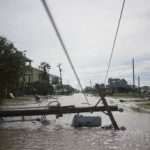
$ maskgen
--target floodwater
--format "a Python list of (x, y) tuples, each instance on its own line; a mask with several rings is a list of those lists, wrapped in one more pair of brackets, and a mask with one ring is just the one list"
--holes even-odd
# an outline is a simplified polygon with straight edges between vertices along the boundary
[[(15, 122), (12, 121), (21, 118), (6, 119), (12, 122), (7, 122), (0, 124), (0, 150), (150, 150), (150, 113), (145, 113), (135, 112), (130, 109), (129, 104), (123, 103), (119, 103), (119, 100), (117, 99), (108, 98), (111, 104), (118, 104), (120, 108), (124, 108), (124, 112), (120, 113), (116, 111), (114, 114), (119, 126), (125, 126), (127, 129), (124, 131), (120, 131), (106, 130), (99, 128), (83, 128), (75, 129), (71, 126), (71, 122), (74, 115), (64, 115), (63, 117), (56, 120), (54, 116), (48, 116), (47, 119), (50, 120), (50, 125), (45, 126), (38, 122), (35, 121)], [(75, 94), (77, 95), (59, 97), (59, 101), (64, 105), (70, 105), (74, 104), (78, 106), (82, 105), (86, 106), (87, 105), (82, 103), (85, 102), (83, 98), (80, 94)], [(110, 123), (109, 119), (104, 114), (100, 113), (86, 113), (86, 115), (94, 115), (98, 116), (99, 115), (102, 117), (103, 125), (109, 125)], [(98, 98), (90, 96), (88, 96), (90, 103), (95, 104)], [(24, 103), (23, 107), (24, 106), (29, 106), (29, 101)], [(46, 99), (44, 102), (39, 105), (44, 105), (48, 103)], [(32, 100), (30, 106), (35, 105)], [(31, 117), (26, 117), (25, 120), (31, 119)]]

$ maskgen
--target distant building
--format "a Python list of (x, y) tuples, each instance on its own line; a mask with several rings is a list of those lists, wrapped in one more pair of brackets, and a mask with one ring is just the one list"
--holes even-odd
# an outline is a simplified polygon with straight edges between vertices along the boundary
[(20, 79), (21, 86), (24, 87), (28, 84), (26, 83), (30, 83), (31, 77), (31, 69), (32, 67), (31, 66), (32, 60), (28, 58), (25, 56), (24, 55), (25, 65), (26, 66), (23, 74), (23, 75)]
[[(26, 85), (34, 82), (41, 81), (41, 75), (43, 71), (39, 69), (32, 67), (31, 68), (26, 70), (25, 77), (25, 83)], [(51, 84), (58, 84), (59, 80), (59, 77), (55, 75), (51, 74), (49, 74), (49, 80)]]
[(141, 92), (146, 94), (150, 94), (150, 86), (144, 86), (140, 88), (140, 90)]
[(128, 82), (124, 79), (114, 78), (109, 78), (108, 81), (108, 86), (111, 90), (112, 88), (112, 91), (118, 92), (122, 92), (128, 90), (129, 88)]
[(108, 82), (109, 86), (113, 88), (117, 88), (121, 87), (124, 88), (122, 87), (127, 87), (128, 85), (127, 81), (124, 79), (123, 79), (115, 78), (117, 79), (109, 78)]
[[(23, 73), (22, 77), (20, 78), (20, 82), (18, 88), (17, 90), (16, 88), (15, 94), (18, 95), (29, 94), (33, 94), (35, 90), (39, 92), (40, 94), (40, 90), (45, 92), (41, 92), (42, 93), (46, 93), (51, 91), (55, 88), (57, 84), (58, 86), (60, 79), (61, 78), (56, 75), (51, 74), (47, 73), (46, 74), (40, 69), (32, 67), (32, 60), (31, 60), (25, 56), (24, 58), (26, 63), (25, 64), (26, 66)], [(49, 82), (50, 84), (47, 83)]]

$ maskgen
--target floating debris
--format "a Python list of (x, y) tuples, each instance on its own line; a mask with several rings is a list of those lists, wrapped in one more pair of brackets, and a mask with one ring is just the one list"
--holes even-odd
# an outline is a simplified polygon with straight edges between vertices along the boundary
[(77, 114), (76, 114), (73, 119), (72, 124), (73, 127), (97, 127), (101, 126), (101, 117), (97, 116), (85, 116)]

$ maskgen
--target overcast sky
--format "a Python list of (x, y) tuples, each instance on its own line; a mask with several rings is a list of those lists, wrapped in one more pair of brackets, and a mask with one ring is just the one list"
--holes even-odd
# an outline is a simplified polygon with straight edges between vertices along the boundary
[[(89, 85), (91, 80), (93, 85), (96, 82), (104, 82), (104, 77), (110, 53), (120, 11), (121, 10), (122, 0), (47, 0), (49, 6), (53, 14), (54, 18), (61, 33), (70, 55), (83, 84), (84, 85)], [(40, 0), (0, 0), (0, 35), (6, 37), (15, 44), (16, 47), (20, 50), (27, 50), (26, 55), (33, 60), (33, 66), (38, 67), (41, 61), (47, 61), (53, 68), (49, 71), (54, 74), (59, 74), (57, 66), (58, 63), (62, 63), (64, 83), (69, 83), (75, 86), (77, 85), (75, 78), (60, 45), (60, 44), (50, 23)], [(131, 83), (132, 77), (131, 58), (135, 57), (135, 72), (141, 76), (141, 85), (150, 85), (150, 0), (126, 0), (125, 7), (114, 54), (109, 77), (122, 78), (126, 78), (130, 84)]]

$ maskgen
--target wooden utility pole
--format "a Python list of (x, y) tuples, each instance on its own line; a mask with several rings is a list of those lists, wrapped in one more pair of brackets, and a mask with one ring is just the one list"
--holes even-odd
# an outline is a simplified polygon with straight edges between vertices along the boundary
[(57, 67), (59, 68), (60, 78), (60, 85), (62, 85), (62, 71), (61, 64), (58, 64)]
[(138, 74), (138, 88), (140, 88), (140, 76)]
[[(49, 107), (45, 106), (37, 107), (19, 108), (5, 109), (0, 110), (0, 117), (8, 117), (25, 116), (30, 116), (47, 115), (58, 115), (63, 114), (78, 113), (93, 112), (97, 112), (101, 111), (103, 112), (107, 110), (106, 107), (102, 106), (92, 107), (94, 106), (88, 107), (77, 107), (73, 105), (69, 105), (71, 106), (53, 106)], [(110, 111), (122, 111), (117, 107), (119, 106), (109, 106)]]
[[(101, 97), (101, 101), (102, 101), (105, 108), (107, 112), (106, 114), (108, 115), (110, 119), (115, 130), (119, 130), (119, 127), (116, 121), (115, 120), (115, 119), (111, 111), (110, 107), (107, 102), (105, 98), (105, 92), (106, 94), (105, 89), (105, 87), (101, 88), (97, 83), (96, 88), (97, 90), (100, 97)], [(98, 105), (98, 104), (99, 103), (95, 104)]]
[(132, 60), (132, 69), (133, 81), (133, 90), (135, 87), (135, 71), (134, 58)]
[(138, 74), (138, 87), (139, 95), (141, 93), (140, 86), (140, 76)]

